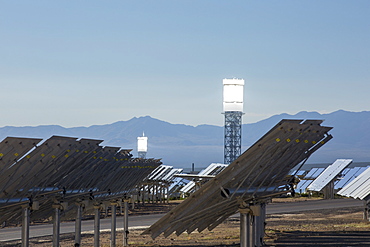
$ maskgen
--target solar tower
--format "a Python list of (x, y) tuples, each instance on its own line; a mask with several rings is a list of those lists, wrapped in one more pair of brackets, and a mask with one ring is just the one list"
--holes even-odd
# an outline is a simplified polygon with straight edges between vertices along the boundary
[(137, 143), (138, 147), (137, 145), (138, 151), (138, 157), (141, 158), (145, 159), (146, 158), (147, 150), (148, 137), (145, 137), (143, 132), (143, 136), (141, 137), (137, 137)]
[(237, 79), (223, 79), (223, 114), (225, 115), (224, 138), (224, 163), (229, 164), (233, 162), (241, 153), (241, 129), (242, 125), (243, 105), (243, 95), (244, 79)]

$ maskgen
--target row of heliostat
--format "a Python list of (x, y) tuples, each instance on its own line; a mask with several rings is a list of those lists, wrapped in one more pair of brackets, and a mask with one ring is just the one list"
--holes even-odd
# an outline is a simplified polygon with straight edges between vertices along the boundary
[[(326, 168), (313, 168), (309, 170), (304, 171), (303, 169), (296, 174), (301, 178), (294, 191), (298, 193), (303, 193), (307, 191), (321, 191), (329, 182), (333, 181), (335, 191), (338, 191), (345, 187), (354, 180), (367, 170), (370, 166), (354, 167), (349, 168), (348, 166), (352, 163), (352, 159), (337, 159), (334, 163), (330, 165)], [(295, 171), (292, 172), (295, 173)]]
[(304, 178), (297, 184), (296, 192), (315, 191), (321, 192), (328, 184), (332, 182), (335, 191), (340, 195), (368, 201), (369, 201), (370, 197), (370, 166), (363, 167), (359, 167), (347, 168), (352, 163), (352, 159), (337, 159), (334, 163), (330, 165), (326, 168), (313, 168), (309, 171), (304, 174), (299, 174)]
[(99, 146), (102, 140), (85, 139), (57, 136), (53, 136), (43, 142), (41, 139), (29, 138), (21, 138), (7, 137), (0, 144), (0, 208), (5, 205), (23, 201), (26, 198), (36, 198), (44, 194), (49, 194), (54, 191), (63, 190), (63, 194), (70, 193), (77, 194), (91, 191), (107, 192), (111, 195), (122, 192), (127, 193), (130, 191), (151, 172), (162, 163), (157, 159), (141, 159), (133, 158), (129, 150), (125, 150), (118, 147), (105, 147)]
[[(172, 166), (165, 165), (161, 165), (154, 170), (147, 178), (147, 183), (159, 184), (163, 184), (168, 186), (168, 193), (172, 195), (177, 196), (181, 195), (185, 193), (193, 193), (196, 188), (196, 183), (192, 180), (198, 178), (200, 183), (204, 184), (207, 180), (202, 178), (205, 176), (213, 176), (217, 175), (225, 169), (228, 165), (216, 163), (211, 163), (209, 166), (202, 170), (196, 175), (192, 176), (192, 174), (181, 174), (183, 171), (183, 169), (177, 169)], [(185, 177), (183, 175), (191, 175)]]

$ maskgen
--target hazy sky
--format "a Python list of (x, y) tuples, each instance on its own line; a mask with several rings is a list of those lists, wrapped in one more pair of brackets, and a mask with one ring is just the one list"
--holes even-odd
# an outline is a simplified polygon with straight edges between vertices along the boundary
[(296, 113), (304, 110), (325, 113), (342, 109), (352, 111), (370, 110), (370, 0), (364, 0), (256, 1), (187, 0), (149, 1), (102, 0), (58, 1), (0, 0), (0, 65), (1, 111), (0, 126), (12, 125), (16, 126), (56, 124), (68, 127), (111, 123), (136, 117), (148, 115), (171, 123), (223, 125), (222, 104), (222, 78), (245, 78), (244, 98), (244, 123), (254, 122), (279, 113)]

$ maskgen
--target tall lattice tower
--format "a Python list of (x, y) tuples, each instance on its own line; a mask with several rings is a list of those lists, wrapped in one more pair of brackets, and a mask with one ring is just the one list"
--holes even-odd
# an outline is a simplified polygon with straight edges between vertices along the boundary
[(223, 114), (225, 115), (224, 138), (224, 163), (229, 164), (233, 162), (241, 153), (241, 130), (242, 126), (243, 104), (243, 97), (244, 79), (223, 79)]
[(143, 132), (143, 136), (141, 137), (137, 137), (137, 143), (138, 157), (141, 158), (145, 159), (146, 157), (147, 151), (148, 137), (145, 137)]

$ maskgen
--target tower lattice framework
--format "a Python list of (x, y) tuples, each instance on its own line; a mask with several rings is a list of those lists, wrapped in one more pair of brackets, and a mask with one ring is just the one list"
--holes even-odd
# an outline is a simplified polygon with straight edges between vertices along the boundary
[(241, 153), (241, 135), (242, 121), (242, 117), (243, 113), (239, 111), (227, 111), (229, 112), (224, 112), (225, 118), (225, 124), (224, 129), (225, 133), (224, 144), (224, 162), (225, 164), (229, 164), (233, 162)]
[(138, 158), (146, 159), (146, 156), (147, 152), (139, 151), (138, 154)]

